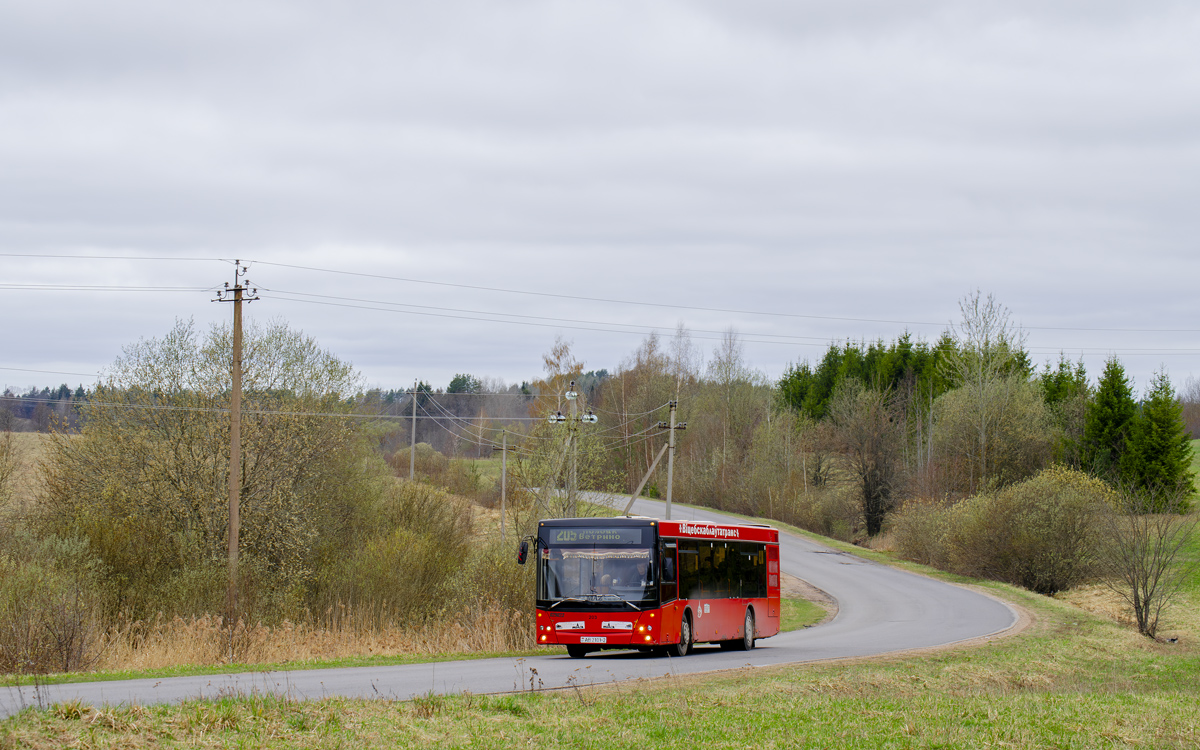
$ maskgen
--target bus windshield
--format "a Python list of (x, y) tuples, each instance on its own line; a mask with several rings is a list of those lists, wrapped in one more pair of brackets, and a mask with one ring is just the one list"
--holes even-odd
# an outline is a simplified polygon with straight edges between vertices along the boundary
[(555, 540), (557, 530), (550, 530), (549, 539), (543, 538), (539, 559), (539, 600), (558, 603), (567, 602), (631, 602), (637, 608), (656, 599), (655, 575), (651, 547), (642, 545), (642, 529), (622, 529), (619, 537), (604, 540), (601, 535), (586, 535), (572, 528), (572, 538), (566, 541)]

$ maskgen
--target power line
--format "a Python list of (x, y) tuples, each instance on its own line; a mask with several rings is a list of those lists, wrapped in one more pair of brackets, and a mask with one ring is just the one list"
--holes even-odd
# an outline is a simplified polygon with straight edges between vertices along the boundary
[[(746, 315), (812, 320), (940, 327), (950, 325), (947, 321), (940, 322), (793, 313), (735, 308), (714, 307), (577, 295), (456, 283), (284, 263), (262, 260), (252, 260), (247, 263), (315, 272), (470, 290), (621, 305)], [(78, 260), (110, 260), (208, 262), (235, 263), (234, 259), (220, 258), (114, 255), (6, 253), (0, 253), (0, 257), (69, 259)], [(1022, 330), (1127, 333), (1198, 333), (1200, 329), (1172, 328), (1134, 328), (1021, 325)], [(5, 288), (40, 290), (151, 291), (208, 291), (212, 287), (107, 287), (36, 285), (0, 285)], [(749, 343), (770, 343), (757, 341)]]
[(107, 255), (72, 254), (12, 253), (0, 253), (0, 257), (27, 258), (71, 259), (78, 260), (127, 260), (146, 261), (219, 262), (234, 263), (234, 259), (208, 257), (166, 256)]
[(87, 377), (99, 377), (99, 373), (84, 373), (46, 370), (22, 368), (6, 367), (0, 367), (0, 370), (37, 373), (42, 374), (73, 375)]
[[(818, 315), (742, 309), (684, 305), (669, 303), (585, 296), (464, 284), (333, 269), (265, 261), (254, 260), (250, 263), (317, 272), (325, 274), (336, 274), (435, 286), (511, 294), (613, 304), (732, 314), (847, 322), (878, 323), (898, 325), (947, 326), (948, 322), (939, 322)], [(1035, 326), (1019, 326), (1027, 330), (1111, 332), (1154, 333), (1197, 333), (1200, 329), (1091, 328), (1087, 327)]]
[[(645, 335), (647, 330), (627, 330), (579, 325), (570, 325), (558, 323), (542, 323), (518, 320), (505, 320), (486, 317), (406, 310), (401, 310), (373, 306), (302, 299), (295, 299), (268, 294), (260, 295), (265, 299), (272, 299), (310, 304), (389, 312), (402, 314), (485, 322), (502, 323), (537, 327), (624, 334)], [(799, 341), (800, 337), (789, 337), (798, 340), (784, 341), (766, 341), (748, 337), (739, 337), (739, 341), (746, 343), (777, 344), (796, 346), (821, 346), (830, 339), (813, 337), (814, 341)], [(693, 338), (700, 340), (722, 340), (721, 337), (700, 335)], [(637, 324), (610, 324), (633, 327)], [(653, 331), (664, 329), (642, 326)]]
[[(664, 326), (656, 326), (541, 316), (521, 314), (402, 303), (299, 292), (287, 290), (271, 289), (260, 286), (260, 290), (274, 293), (307, 297), (384, 306), (379, 308), (368, 308), (391, 312), (393, 308), (415, 308), (419, 310), (428, 310), (469, 314), (554, 322), (558, 328), (560, 323), (573, 323), (642, 329), (638, 331), (622, 331), (642, 334), (662, 330)], [(757, 333), (753, 336), (786, 339), (794, 341), (809, 340), (824, 343), (828, 341), (828, 337), (799, 336), (776, 334)], [(706, 333), (723, 335), (725, 331), (698, 329), (689, 329), (689, 333)], [(490, 318), (469, 318), (475, 320), (491, 320), (495, 322), (521, 322)], [(305, 302), (310, 300), (281, 297), (273, 297), (281, 300)], [(395, 312), (410, 312), (411, 310), (396, 309)]]
[[(73, 399), (51, 399), (14, 395), (7, 398), (25, 403), (65, 404), (75, 408), (95, 406), (118, 409), (164, 411), (180, 411), (204, 413), (227, 414), (230, 410), (226, 407), (186, 406), (175, 404), (142, 404), (98, 401), (87, 398), (77, 400)], [(359, 419), (374, 419), (404, 421), (411, 420), (411, 415), (397, 415), (355, 412), (329, 412), (259, 409), (243, 409), (243, 413), (267, 416), (302, 416)], [(543, 417), (493, 417), (489, 421), (543, 422)], [(445, 418), (434, 415), (418, 416), (418, 419), (444, 420)]]
[(36, 291), (105, 291), (128, 292), (190, 292), (215, 291), (218, 287), (176, 287), (154, 286), (110, 285), (60, 284), (40, 284), (0, 283), (0, 289)]

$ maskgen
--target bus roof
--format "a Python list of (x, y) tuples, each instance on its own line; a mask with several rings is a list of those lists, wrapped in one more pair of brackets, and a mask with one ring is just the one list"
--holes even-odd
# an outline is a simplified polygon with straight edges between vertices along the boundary
[[(658, 526), (660, 536), (673, 537), (686, 537), (716, 539), (778, 542), (778, 532), (774, 527), (759, 523), (718, 523), (706, 521), (666, 520), (643, 516), (621, 516), (617, 517), (597, 517), (542, 519), (538, 526), (575, 528), (616, 527), (645, 527)], [(729, 533), (738, 531), (743, 529), (743, 533)]]

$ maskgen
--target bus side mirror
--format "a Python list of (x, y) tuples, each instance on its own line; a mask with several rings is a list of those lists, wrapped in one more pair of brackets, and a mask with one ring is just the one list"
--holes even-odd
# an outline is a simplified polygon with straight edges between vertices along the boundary
[(517, 563), (523, 565), (525, 564), (528, 551), (528, 542), (523, 540), (520, 544), (517, 556)]

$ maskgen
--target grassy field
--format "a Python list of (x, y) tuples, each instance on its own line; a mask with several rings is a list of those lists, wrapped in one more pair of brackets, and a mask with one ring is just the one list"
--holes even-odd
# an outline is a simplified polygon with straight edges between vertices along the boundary
[(1174, 645), (1154, 643), (1116, 623), (1061, 602), (990, 583), (984, 588), (1029, 610), (1035, 622), (1024, 634), (980, 645), (871, 661), (804, 665), (618, 684), (588, 689), (495, 696), (432, 696), (408, 702), (331, 699), (315, 702), (294, 701), (285, 696), (245, 696), (167, 706), (97, 709), (67, 703), (45, 710), (30, 709), (0, 724), (0, 747), (369, 747), (396, 746), (504, 748), (513, 747), (584, 748), (707, 747), (937, 748), (1017, 747), (1022, 748), (1197, 747), (1200, 743), (1200, 652), (1191, 636)]
[(1191, 445), (1193, 452), (1191, 466), (1194, 478), (1194, 483), (1197, 488), (1198, 493), (1200, 493), (1200, 440), (1192, 440)]
[(37, 433), (11, 433), (17, 447), (19, 458), (19, 465), (13, 476), (13, 494), (12, 503), (14, 508), (21, 509), (29, 507), (34, 500), (39, 480), (37, 467), (45, 454), (50, 435)]

